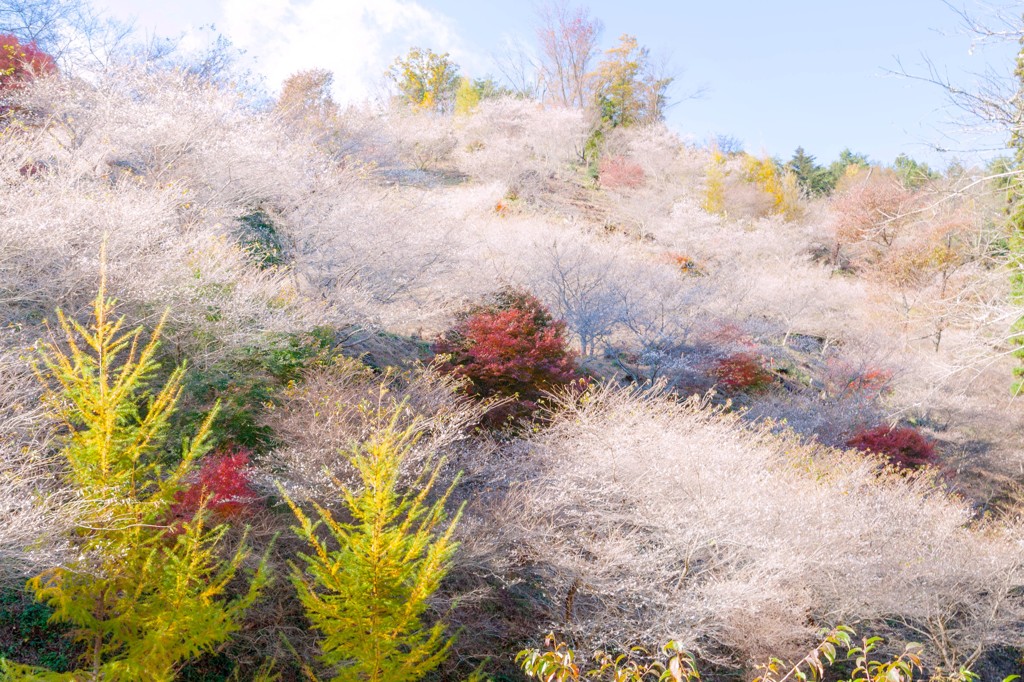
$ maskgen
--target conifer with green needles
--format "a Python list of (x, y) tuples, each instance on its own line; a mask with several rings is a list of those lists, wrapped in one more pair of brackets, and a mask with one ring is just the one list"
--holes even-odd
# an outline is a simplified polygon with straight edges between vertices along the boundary
[[(339, 521), (330, 511), (315, 503), (316, 522), (285, 494), (286, 499), (299, 523), (295, 530), (313, 551), (301, 555), (302, 565), (292, 565), (292, 581), (313, 627), (321, 633), (321, 662), (335, 671), (333, 681), (405, 682), (420, 679), (444, 660), (454, 639), (445, 636), (445, 623), (440, 620), (429, 625), (424, 618), (429, 600), (448, 571), (456, 545), (451, 537), (461, 512), (445, 527), (445, 506), (452, 487), (431, 504), (427, 500), (440, 472), (439, 462), (404, 492), (399, 491), (401, 469), (417, 439), (417, 422), (402, 430), (397, 423), (405, 406), (401, 403), (365, 444), (352, 451), (349, 458), (360, 478), (361, 490), (346, 489), (342, 497), (352, 522)], [(321, 526), (329, 539), (321, 538)]]
[(196, 459), (205, 453), (212, 413), (191, 442), (184, 447), (181, 464), (168, 472), (159, 465), (157, 455), (182, 389), (183, 368), (178, 368), (155, 394), (150, 388), (159, 367), (155, 357), (162, 322), (145, 342), (142, 328), (126, 329), (124, 318), (114, 318), (114, 301), (107, 298), (102, 280), (88, 327), (57, 311), (65, 342), (42, 344), (36, 372), (47, 388), (47, 401), (68, 432), (62, 451), (68, 483), (81, 495), (85, 510), (70, 541), (75, 550), (71, 560), (31, 579), (27, 587), (54, 610), (50, 621), (73, 625), (73, 634), (86, 651), (78, 671), (56, 673), (0, 660), (0, 676), (6, 679), (138, 681), (171, 680), (184, 663), (223, 644), (240, 626), (244, 614), (269, 580), (264, 560), (240, 595), (228, 596), (228, 589), (249, 554), (244, 542), (225, 560), (222, 545), (228, 526), (207, 526), (202, 509), (195, 517), (175, 524), (170, 515), (175, 496)]

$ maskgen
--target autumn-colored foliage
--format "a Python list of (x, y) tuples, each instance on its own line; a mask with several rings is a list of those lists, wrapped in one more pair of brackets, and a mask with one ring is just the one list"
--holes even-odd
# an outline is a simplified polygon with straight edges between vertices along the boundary
[(880, 251), (890, 248), (902, 229), (908, 224), (914, 201), (914, 194), (902, 185), (894, 174), (872, 168), (871, 172), (857, 171), (850, 179), (840, 183), (840, 191), (833, 203), (837, 218), (835, 223), (836, 237), (839, 244), (868, 243)]
[(641, 46), (634, 35), (623, 34), (619, 40), (619, 44), (607, 50), (604, 59), (599, 63), (591, 76), (591, 85), (595, 103), (603, 121), (611, 127), (627, 126), (654, 123), (663, 119), (667, 100), (666, 91), (674, 79), (658, 72), (650, 57), (648, 48)]
[(725, 181), (727, 172), (725, 166), (726, 156), (716, 148), (712, 153), (707, 167), (703, 200), (700, 206), (707, 212), (712, 214), (725, 215)]
[(191, 519), (204, 504), (206, 509), (225, 519), (244, 517), (252, 513), (252, 506), (259, 498), (258, 494), (251, 488), (248, 470), (249, 454), (247, 450), (239, 448), (212, 455), (206, 458), (195, 481), (188, 487), (179, 493), (171, 513), (178, 518)]
[(0, 34), (0, 93), (22, 87), (28, 82), (38, 77), (55, 73), (57, 68), (53, 58), (38, 48), (35, 43), (22, 44), (13, 34)]
[(846, 444), (862, 451), (871, 452), (886, 456), (893, 465), (905, 469), (914, 469), (937, 463), (934, 443), (912, 427), (894, 427), (884, 424), (856, 433)]
[(765, 369), (760, 358), (752, 353), (741, 352), (722, 357), (714, 362), (710, 374), (720, 386), (731, 391), (757, 391), (767, 388), (772, 382), (772, 374)]
[(772, 201), (772, 212), (789, 220), (799, 216), (801, 209), (799, 203), (800, 191), (796, 175), (791, 171), (779, 167), (771, 157), (758, 158), (748, 154), (743, 156), (743, 169), (746, 180), (759, 188), (770, 196)]
[(644, 185), (645, 175), (643, 169), (639, 164), (625, 157), (616, 155), (602, 158), (599, 164), (599, 179), (602, 186), (609, 188), (627, 188), (634, 189)]
[(458, 66), (451, 60), (448, 53), (438, 54), (429, 49), (412, 47), (406, 56), (395, 59), (386, 75), (396, 86), (401, 98), (413, 106), (421, 109), (447, 112), (452, 110), (460, 81)]
[(827, 393), (836, 397), (847, 397), (858, 396), (872, 399), (889, 392), (894, 374), (891, 370), (874, 366), (856, 366), (855, 364), (837, 359), (830, 359), (826, 364), (826, 370), (824, 381)]
[(582, 381), (575, 354), (567, 347), (564, 322), (553, 320), (550, 314), (538, 300), (530, 294), (516, 291), (504, 291), (497, 296), (493, 304), (473, 309), (451, 330), (436, 341), (433, 347), (435, 353), (446, 356), (441, 369), (468, 381), (471, 393), (483, 398), (506, 398), (512, 401), (500, 409), (492, 410), (487, 420), (495, 426), (510, 418), (525, 418), (535, 411), (544, 393)]
[(673, 252), (668, 252), (666, 256), (667, 261), (679, 269), (682, 274), (698, 276), (704, 274), (698, 262), (690, 256), (684, 254)]

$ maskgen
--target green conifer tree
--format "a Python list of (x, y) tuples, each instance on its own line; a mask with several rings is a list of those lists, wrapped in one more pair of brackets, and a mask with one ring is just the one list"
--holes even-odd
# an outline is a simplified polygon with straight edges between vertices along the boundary
[(802, 147), (798, 147), (790, 161), (786, 163), (786, 168), (793, 173), (804, 195), (813, 197), (828, 194), (833, 188), (828, 170), (815, 162), (815, 156), (808, 155)]
[(80, 493), (85, 510), (70, 541), (76, 550), (72, 559), (29, 580), (28, 587), (53, 609), (52, 622), (72, 624), (74, 637), (86, 647), (82, 668), (62, 675), (2, 660), (0, 674), (4, 679), (138, 681), (171, 680), (182, 664), (226, 641), (268, 580), (264, 561), (243, 593), (230, 599), (225, 593), (248, 554), (243, 541), (228, 560), (221, 556), (225, 526), (207, 527), (202, 514), (173, 526), (170, 512), (177, 492), (196, 459), (204, 453), (212, 414), (183, 453), (181, 464), (165, 472), (156, 457), (182, 389), (183, 368), (176, 369), (155, 396), (149, 389), (159, 367), (155, 357), (162, 322), (145, 343), (141, 328), (126, 331), (124, 318), (113, 319), (114, 301), (107, 299), (102, 280), (88, 328), (57, 311), (66, 342), (42, 345), (37, 371), (48, 390), (48, 402), (69, 433), (63, 448), (68, 482)]
[[(451, 538), (462, 509), (445, 529), (445, 507), (451, 488), (432, 503), (426, 502), (438, 477), (440, 463), (413, 484), (407, 492), (399, 492), (399, 479), (403, 464), (417, 439), (418, 423), (401, 430), (397, 423), (406, 406), (399, 404), (390, 419), (382, 418), (376, 432), (348, 457), (360, 478), (361, 490), (345, 490), (343, 498), (351, 522), (339, 521), (327, 508), (313, 504), (318, 521), (314, 521), (281, 490), (299, 523), (295, 530), (313, 551), (300, 555), (303, 566), (292, 565), (292, 581), (313, 627), (321, 633), (322, 663), (336, 671), (332, 681), (406, 682), (419, 679), (442, 663), (453, 641), (445, 636), (445, 622), (426, 623), (424, 617), (430, 598), (447, 572), (456, 544)], [(321, 525), (330, 539), (320, 538)]]

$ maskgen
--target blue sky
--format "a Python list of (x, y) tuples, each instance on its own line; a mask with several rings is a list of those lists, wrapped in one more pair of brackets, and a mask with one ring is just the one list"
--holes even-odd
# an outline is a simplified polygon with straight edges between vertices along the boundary
[[(931, 150), (934, 145), (967, 149), (1001, 142), (992, 138), (979, 140), (948, 123), (954, 116), (939, 89), (887, 73), (901, 61), (908, 70), (923, 73), (925, 55), (957, 82), (968, 83), (989, 65), (1009, 72), (1016, 49), (1010, 43), (972, 51), (972, 40), (959, 29), (959, 18), (942, 0), (837, 0), (717, 1), (594, 0), (586, 4), (604, 23), (603, 44), (607, 48), (623, 33), (632, 33), (678, 72), (677, 96), (705, 86), (702, 98), (682, 100), (670, 109), (667, 122), (682, 135), (700, 142), (717, 133), (741, 139), (748, 151), (789, 157), (798, 144), (825, 163), (846, 146), (888, 163), (901, 151), (941, 167), (949, 158)], [(252, 68), (265, 75), (272, 91), (288, 73), (312, 66), (335, 71), (338, 98), (353, 101), (380, 93), (381, 76), (390, 60), (413, 44), (450, 52), (469, 76), (497, 73), (492, 58), (515, 35), (531, 43), (535, 24), (531, 2), (447, 0), (183, 0), (161, 3), (138, 0), (98, 0), (98, 4), (121, 18), (134, 16), (141, 31), (184, 36), (186, 45), (203, 43), (209, 34), (195, 29), (210, 23), (253, 57)], [(983, 15), (981, 6), (966, 4), (967, 10)], [(965, 151), (959, 155), (971, 161), (975, 155)], [(1019, 7), (1020, 3), (1002, 2), (1003, 7)]]

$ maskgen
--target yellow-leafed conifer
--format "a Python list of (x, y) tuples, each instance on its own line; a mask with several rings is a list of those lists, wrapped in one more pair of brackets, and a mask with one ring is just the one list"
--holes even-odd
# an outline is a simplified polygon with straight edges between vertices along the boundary
[[(390, 419), (382, 418), (375, 433), (349, 456), (362, 485), (358, 491), (345, 490), (344, 500), (351, 522), (340, 521), (324, 507), (314, 504), (317, 522), (287, 499), (299, 523), (295, 532), (308, 543), (313, 552), (301, 555), (303, 566), (293, 565), (292, 581), (313, 627), (321, 633), (322, 663), (335, 671), (334, 681), (406, 682), (419, 679), (442, 663), (451, 645), (443, 622), (426, 623), (424, 617), (430, 598), (447, 572), (456, 544), (451, 537), (459, 515), (444, 528), (446, 517), (444, 508), (451, 489), (431, 504), (426, 501), (437, 480), (439, 465), (415, 482), (407, 493), (398, 491), (401, 468), (417, 439), (417, 423), (401, 430), (397, 423), (406, 406), (399, 403)], [(321, 525), (331, 540), (320, 537)]]
[(225, 592), (248, 554), (243, 544), (225, 561), (220, 545), (227, 526), (207, 527), (202, 514), (173, 526), (170, 510), (182, 482), (206, 447), (210, 418), (184, 452), (180, 465), (165, 472), (155, 459), (181, 391), (183, 371), (177, 368), (155, 395), (149, 389), (159, 367), (155, 359), (160, 326), (145, 343), (141, 328), (126, 330), (123, 318), (113, 319), (114, 302), (107, 299), (102, 281), (90, 326), (83, 325), (57, 312), (66, 342), (44, 344), (39, 354), (38, 374), (47, 387), (49, 404), (69, 433), (63, 448), (68, 481), (82, 495), (85, 511), (70, 541), (77, 551), (73, 560), (30, 579), (29, 588), (53, 609), (52, 621), (73, 625), (73, 634), (86, 648), (79, 670), (59, 674), (0, 660), (0, 676), (5, 679), (139, 681), (171, 680), (183, 663), (224, 643), (239, 626), (243, 615), (268, 580), (262, 561), (247, 589), (230, 599)]
[(708, 213), (721, 215), (725, 215), (725, 184), (726, 174), (725, 163), (726, 159), (724, 154), (716, 148), (712, 153), (706, 172), (704, 195), (701, 207)]

